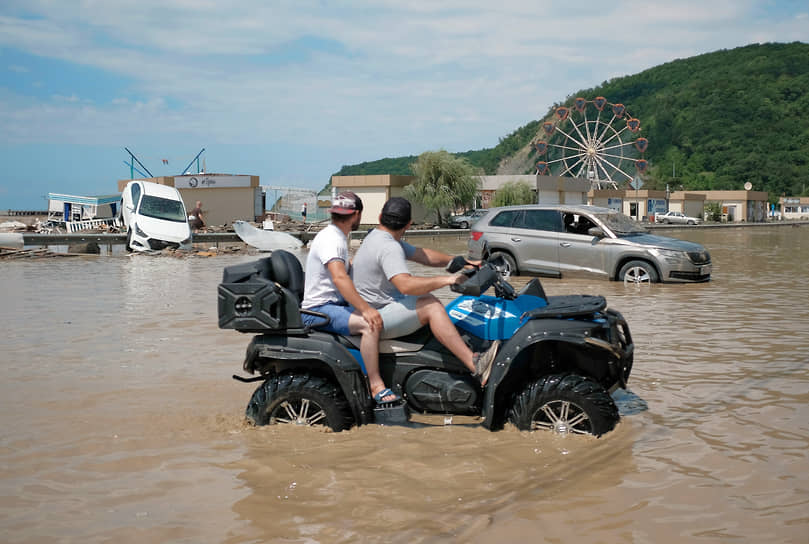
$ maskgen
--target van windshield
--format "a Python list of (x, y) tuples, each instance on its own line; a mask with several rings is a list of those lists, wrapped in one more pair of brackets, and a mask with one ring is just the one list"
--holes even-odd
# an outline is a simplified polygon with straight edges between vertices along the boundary
[(140, 204), (139, 213), (145, 216), (175, 222), (186, 222), (187, 220), (184, 207), (181, 201), (167, 199), (160, 197), (149, 195), (144, 195)]
[(614, 233), (618, 236), (625, 235), (629, 235), (647, 233), (647, 229), (637, 222), (629, 217), (619, 212), (614, 212), (610, 213), (598, 213), (593, 215)]

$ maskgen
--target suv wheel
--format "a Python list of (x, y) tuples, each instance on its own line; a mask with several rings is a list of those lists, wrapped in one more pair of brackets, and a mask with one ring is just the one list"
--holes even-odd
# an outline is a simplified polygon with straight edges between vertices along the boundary
[(634, 260), (626, 263), (620, 270), (618, 276), (618, 280), (627, 283), (655, 283), (659, 281), (658, 275), (653, 265), (645, 261)]
[(521, 430), (547, 430), (559, 434), (587, 434), (599, 436), (613, 429), (619, 420), (619, 412), (612, 398), (606, 390), (592, 379), (574, 374), (559, 374), (545, 376), (528, 385), (516, 398), (509, 413), (509, 421)]
[(336, 385), (324, 378), (299, 371), (273, 375), (256, 389), (246, 409), (246, 418), (255, 425), (282, 424), (291, 424), (307, 426), (326, 426), (335, 431), (341, 431), (350, 427), (353, 421), (348, 403)]
[(516, 262), (510, 254), (503, 252), (495, 252), (490, 255), (489, 260), (493, 260), (499, 258), (503, 258), (503, 266), (498, 267), (498, 270), (503, 278), (507, 279), (513, 275), (515, 276), (519, 274)]

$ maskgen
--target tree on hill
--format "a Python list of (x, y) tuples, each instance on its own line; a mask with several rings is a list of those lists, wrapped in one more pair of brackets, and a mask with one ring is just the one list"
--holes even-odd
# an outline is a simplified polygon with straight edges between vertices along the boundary
[(531, 204), (536, 203), (536, 194), (531, 186), (524, 181), (511, 181), (503, 184), (495, 193), (493, 204), (494, 207), (527, 204)]
[(453, 211), (462, 207), (466, 207), (473, 202), (477, 193), (479, 181), (475, 176), (477, 170), (464, 159), (456, 157), (444, 150), (423, 152), (412, 166), (413, 175), (417, 178), (415, 182), (405, 188), (405, 196), (431, 210), (435, 211), (437, 216), (437, 224), (443, 224), (442, 210)]

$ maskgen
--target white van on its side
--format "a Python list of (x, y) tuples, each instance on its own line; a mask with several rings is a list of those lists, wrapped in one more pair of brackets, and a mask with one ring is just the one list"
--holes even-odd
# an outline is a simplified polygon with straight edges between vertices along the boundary
[(141, 180), (133, 180), (128, 183), (123, 191), (121, 211), (123, 223), (127, 230), (127, 250), (134, 251), (162, 250), (166, 248), (183, 249), (191, 249), (191, 232), (185, 207), (177, 188)]

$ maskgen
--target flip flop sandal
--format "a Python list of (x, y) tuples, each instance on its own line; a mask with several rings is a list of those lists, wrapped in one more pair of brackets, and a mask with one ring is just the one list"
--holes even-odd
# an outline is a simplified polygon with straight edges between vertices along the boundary
[[(377, 405), (383, 405), (392, 404), (400, 401), (401, 397), (392, 392), (391, 388), (385, 388), (372, 397)], [(391, 400), (381, 400), (389, 396), (395, 397)]]

